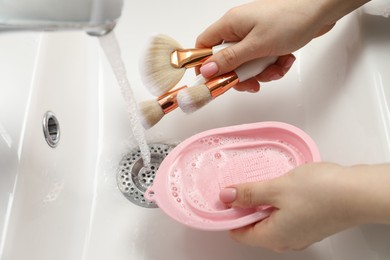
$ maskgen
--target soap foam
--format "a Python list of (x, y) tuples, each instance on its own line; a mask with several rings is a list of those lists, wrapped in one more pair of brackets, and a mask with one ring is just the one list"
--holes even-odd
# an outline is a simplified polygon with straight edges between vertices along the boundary
[[(227, 150), (223, 148), (225, 145), (239, 142), (241, 143), (246, 142), (241, 138), (217, 138), (214, 137), (201, 139), (200, 144), (209, 148), (201, 150), (201, 152), (182, 157), (177, 163), (176, 168), (170, 176), (170, 180), (175, 183), (175, 188), (185, 190), (185, 194), (177, 193), (172, 193), (176, 199), (178, 196), (185, 207), (186, 200), (190, 201), (192, 205), (202, 210), (215, 211), (227, 209), (226, 207), (219, 199), (219, 191), (224, 187), (240, 183), (262, 181), (278, 177), (285, 174), (290, 170), (297, 166), (297, 162), (293, 155), (277, 146), (267, 145), (245, 149), (235, 149)], [(180, 172), (176, 169), (181, 168)], [(290, 144), (289, 148), (293, 149)], [(294, 148), (294, 151), (298, 150)]]

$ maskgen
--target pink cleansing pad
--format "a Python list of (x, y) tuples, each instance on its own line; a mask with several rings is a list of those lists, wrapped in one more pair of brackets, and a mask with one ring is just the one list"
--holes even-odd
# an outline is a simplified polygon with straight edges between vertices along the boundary
[(209, 130), (190, 137), (181, 143), (171, 151), (161, 164), (156, 174), (153, 185), (147, 191), (145, 195), (147, 199), (154, 201), (167, 214), (174, 219), (190, 227), (205, 230), (228, 230), (244, 226), (261, 220), (269, 216), (272, 210), (268, 205), (250, 209), (228, 208), (219, 199), (220, 189), (235, 184), (268, 180), (282, 175), (299, 165), (320, 160), (319, 152), (314, 142), (306, 133), (294, 126), (279, 122), (261, 122)]

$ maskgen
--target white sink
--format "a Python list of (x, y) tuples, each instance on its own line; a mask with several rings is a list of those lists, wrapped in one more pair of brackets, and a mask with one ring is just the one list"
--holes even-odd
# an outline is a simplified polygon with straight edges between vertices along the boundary
[[(390, 227), (375, 225), (361, 226), (342, 232), (313, 245), (304, 251), (279, 254), (264, 249), (252, 248), (233, 242), (226, 232), (211, 232), (192, 230), (172, 220), (160, 210), (143, 208), (130, 203), (117, 189), (116, 176), (119, 163), (123, 155), (135, 147), (124, 102), (112, 72), (96, 39), (81, 32), (49, 33), (6, 33), (0, 34), (0, 181), (0, 257), (5, 260), (24, 259), (50, 260), (71, 259), (95, 260), (102, 259), (275, 259), (331, 259), (382, 260), (390, 258)], [(390, 59), (390, 18), (369, 14), (363, 9), (345, 18), (327, 35), (313, 41), (296, 54), (297, 60), (290, 72), (281, 80), (264, 84), (259, 94), (240, 93), (232, 90), (192, 115), (186, 115), (179, 110), (172, 112), (146, 133), (149, 143), (176, 143), (201, 131), (217, 127), (269, 120), (286, 122), (304, 129), (318, 144), (323, 160), (346, 164), (386, 162), (390, 160), (389, 101), (390, 70), (387, 63)], [(227, 10), (242, 1), (199, 1), (189, 11), (187, 1), (165, 1), (127, 1), (116, 31), (135, 96), (138, 101), (153, 98), (142, 85), (138, 70), (138, 58), (147, 38), (155, 31), (170, 35), (187, 47), (193, 47), (197, 35)], [(42, 130), (42, 118), (46, 111), (52, 111), (59, 120), (61, 135), (58, 147), (53, 149), (47, 145)], [(188, 72), (182, 82), (189, 80), (194, 72)]]

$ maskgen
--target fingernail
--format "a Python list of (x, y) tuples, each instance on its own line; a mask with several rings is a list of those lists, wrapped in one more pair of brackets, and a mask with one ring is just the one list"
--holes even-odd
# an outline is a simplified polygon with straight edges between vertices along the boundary
[(258, 87), (255, 87), (247, 89), (247, 92), (251, 93), (255, 93), (259, 92), (260, 88), (260, 86), (256, 86)]
[(210, 62), (201, 66), (200, 71), (203, 76), (207, 78), (209, 78), (216, 74), (218, 71), (219, 70), (217, 64), (214, 62)]
[(290, 68), (295, 61), (297, 59), (294, 57), (289, 57), (285, 62), (283, 65), (283, 67), (287, 69)]
[(220, 199), (223, 203), (227, 203), (228, 204), (234, 202), (237, 196), (237, 190), (234, 188), (225, 188), (221, 190), (219, 195)]
[(276, 73), (277, 74), (274, 74), (268, 78), (271, 80), (277, 80), (282, 78), (282, 76)]

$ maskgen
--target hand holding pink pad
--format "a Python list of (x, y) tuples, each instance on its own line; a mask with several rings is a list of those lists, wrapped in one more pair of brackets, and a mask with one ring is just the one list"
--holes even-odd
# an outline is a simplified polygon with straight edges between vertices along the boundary
[(272, 211), (269, 207), (259, 207), (251, 209), (227, 208), (219, 199), (219, 191), (227, 186), (240, 183), (262, 181), (272, 179), (280, 176), (299, 165), (320, 160), (319, 152), (313, 140), (301, 130), (291, 125), (278, 122), (262, 122), (208, 130), (188, 138), (171, 151), (159, 167), (152, 187), (148, 189), (145, 195), (147, 199), (155, 201), (164, 212), (174, 219), (190, 227), (205, 230), (228, 230), (244, 226), (261, 220), (269, 216)]

